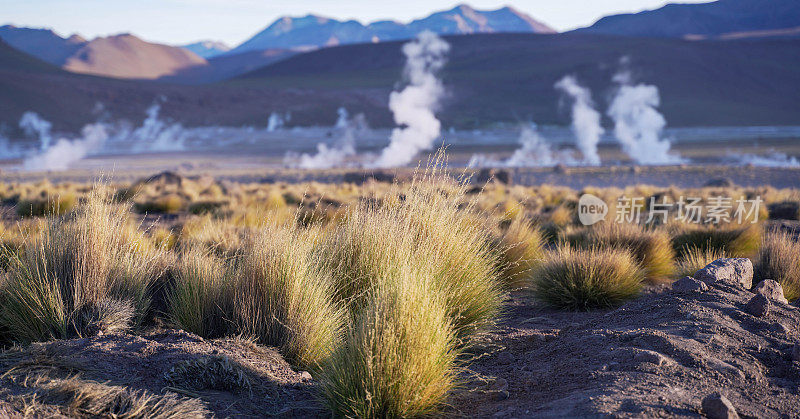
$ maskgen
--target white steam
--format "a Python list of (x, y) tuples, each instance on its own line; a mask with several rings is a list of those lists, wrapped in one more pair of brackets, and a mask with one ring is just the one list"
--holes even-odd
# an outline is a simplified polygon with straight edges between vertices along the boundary
[(268, 121), (267, 130), (269, 132), (274, 132), (278, 130), (283, 129), (286, 123), (291, 119), (291, 116), (288, 112), (284, 115), (276, 112), (272, 112), (269, 117)]
[(20, 120), (19, 125), (26, 135), (32, 137), (34, 136), (38, 138), (40, 142), (40, 150), (47, 150), (52, 142), (52, 137), (51, 132), (52, 124), (40, 117), (37, 113), (28, 111), (24, 113)]
[(577, 163), (572, 155), (566, 151), (553, 151), (550, 146), (547, 140), (539, 133), (535, 124), (522, 125), (519, 140), (520, 146), (508, 159), (502, 160), (495, 159), (479, 154), (473, 155), (468, 163), (468, 167), (538, 167), (553, 166), (559, 164), (568, 164), (573, 165)]
[(641, 84), (631, 85), (629, 73), (619, 73), (614, 79), (619, 85), (618, 90), (609, 107), (607, 113), (615, 122), (615, 136), (620, 143), (624, 152), (632, 158), (637, 164), (653, 165), (679, 163), (681, 159), (670, 152), (671, 145), (669, 139), (662, 139), (661, 135), (666, 125), (666, 120), (657, 109), (660, 104), (659, 92), (657, 86)]
[(334, 129), (341, 131), (341, 136), (337, 142), (331, 146), (324, 143), (317, 143), (317, 153), (312, 155), (305, 153), (299, 156), (293, 153), (287, 153), (284, 161), (288, 165), (305, 169), (325, 169), (335, 167), (340, 167), (346, 165), (347, 161), (357, 154), (356, 147), (356, 140), (358, 135), (365, 133), (368, 129), (364, 114), (359, 114), (350, 120), (348, 113), (345, 108), (339, 108), (338, 112), (339, 118), (336, 123)]
[(599, 112), (594, 109), (590, 90), (578, 84), (574, 76), (566, 76), (555, 84), (555, 88), (561, 91), (566, 95), (570, 97), (572, 101), (572, 128), (577, 140), (577, 147), (582, 154), (584, 159), (584, 163), (590, 165), (599, 165), (601, 161), (597, 149), (600, 138), (604, 131), (601, 125), (601, 116)]
[(159, 103), (154, 103), (151, 107), (146, 110), (147, 117), (139, 128), (133, 131), (130, 138), (135, 141), (134, 146), (134, 151), (139, 152), (154, 152), (179, 151), (185, 149), (185, 132), (182, 125), (178, 123), (169, 123), (160, 119), (159, 115), (161, 107)]
[(65, 170), (69, 168), (71, 164), (84, 158), (90, 154), (102, 148), (109, 136), (105, 125), (100, 123), (87, 125), (82, 130), (81, 137), (76, 139), (60, 138), (53, 144), (45, 149), (24, 159), (23, 164), (23, 169), (29, 171), (54, 171)]
[(335, 128), (340, 129), (346, 129), (349, 124), (349, 114), (346, 108), (342, 107), (337, 109), (338, 118), (336, 122)]
[(379, 167), (393, 167), (409, 164), (420, 150), (430, 149), (440, 134), (441, 124), (434, 114), (445, 91), (441, 82), (436, 75), (446, 64), (446, 55), (450, 48), (449, 44), (430, 31), (426, 31), (419, 34), (415, 40), (405, 44), (402, 48), (407, 60), (404, 71), (404, 76), (408, 84), (402, 91), (390, 93), (389, 108), (393, 113), (395, 122), (399, 127), (394, 129), (391, 135), (390, 144), (382, 151), (375, 164)]
[(751, 165), (761, 167), (800, 167), (800, 162), (797, 158), (789, 156), (784, 153), (776, 152), (772, 152), (772, 153), (765, 155), (743, 154), (729, 154), (729, 158), (731, 158), (743, 165)]

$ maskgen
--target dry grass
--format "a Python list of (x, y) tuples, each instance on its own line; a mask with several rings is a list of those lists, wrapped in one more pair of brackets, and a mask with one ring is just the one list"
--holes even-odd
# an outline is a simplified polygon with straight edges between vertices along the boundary
[(439, 412), (448, 394), (454, 387), (457, 371), (455, 364), (457, 354), (455, 336), (449, 320), (445, 302), (434, 297), (438, 294), (408, 268), (402, 272), (393, 273), (394, 277), (377, 280), (379, 286), (370, 290), (366, 305), (359, 311), (349, 329), (342, 345), (336, 350), (320, 376), (321, 388), (328, 406), (336, 417), (358, 417), (367, 418), (390, 417), (415, 417), (430, 416)]
[(614, 307), (638, 295), (642, 287), (643, 276), (641, 270), (634, 259), (627, 251), (616, 248), (603, 249), (595, 248), (576, 250), (567, 246), (550, 253), (541, 267), (535, 271), (532, 284), (534, 295), (539, 299), (549, 305), (557, 308), (575, 310), (585, 310)]
[(699, 270), (703, 268), (712, 262), (718, 259), (727, 257), (723, 251), (711, 248), (702, 249), (694, 247), (688, 247), (682, 254), (677, 264), (676, 271), (676, 277), (681, 278), (687, 276), (692, 276)]
[(630, 251), (642, 268), (645, 276), (650, 282), (657, 283), (669, 280), (674, 272), (674, 254), (668, 234), (660, 230), (646, 229), (637, 225), (614, 223), (601, 223), (594, 227), (581, 230), (565, 235), (565, 241), (571, 245), (586, 248), (618, 248)]
[(785, 298), (791, 301), (800, 297), (800, 244), (787, 234), (779, 232), (772, 232), (765, 237), (759, 253), (754, 260), (755, 276), (756, 281), (767, 279), (773, 279), (782, 285)]
[(761, 243), (763, 230), (761, 225), (747, 225), (743, 226), (733, 225), (707, 226), (681, 224), (672, 226), (672, 239), (673, 247), (678, 254), (692, 248), (700, 249), (704, 251), (712, 251), (723, 252), (731, 257), (754, 257)]
[(148, 287), (159, 274), (157, 261), (162, 253), (149, 245), (141, 233), (130, 231), (125, 210), (112, 206), (99, 192), (94, 194), (71, 215), (51, 219), (39, 237), (27, 237), (22, 250), (9, 256), (8, 278), (0, 291), (3, 304), (0, 314), (0, 323), (7, 328), (15, 341), (26, 342), (66, 337), (68, 330), (68, 321), (76, 311), (88, 305), (99, 307), (111, 300), (127, 301), (135, 308), (134, 323), (142, 318), (149, 305)]

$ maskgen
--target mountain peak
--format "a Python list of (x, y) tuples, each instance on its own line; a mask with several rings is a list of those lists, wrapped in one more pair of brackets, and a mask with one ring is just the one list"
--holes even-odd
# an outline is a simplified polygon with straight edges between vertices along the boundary
[(425, 30), (444, 35), (452, 35), (476, 33), (528, 32), (539, 33), (555, 33), (555, 30), (525, 14), (507, 6), (500, 9), (489, 11), (479, 11), (464, 2), (449, 10), (436, 12), (424, 18), (415, 20), (407, 24), (387, 20), (372, 22), (366, 26), (355, 20), (343, 21), (311, 14), (301, 17), (281, 17), (244, 43), (232, 50), (232, 53), (271, 49), (305, 49), (336, 45), (408, 39)]

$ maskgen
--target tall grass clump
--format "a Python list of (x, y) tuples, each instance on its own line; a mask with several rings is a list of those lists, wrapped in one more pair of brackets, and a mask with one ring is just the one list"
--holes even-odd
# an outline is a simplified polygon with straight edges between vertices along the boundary
[(609, 223), (603, 223), (591, 228), (578, 231), (564, 237), (565, 241), (571, 245), (586, 248), (619, 248), (627, 250), (631, 253), (642, 268), (645, 276), (649, 281), (657, 283), (667, 280), (674, 273), (675, 253), (671, 246), (670, 236), (665, 232), (660, 230), (649, 230), (633, 224)]
[(601, 248), (575, 249), (569, 246), (564, 246), (550, 253), (544, 262), (535, 272), (532, 282), (532, 289), (536, 297), (545, 303), (556, 308), (574, 310), (585, 310), (614, 307), (636, 296), (641, 290), (644, 277), (641, 270), (635, 260), (627, 251), (617, 248)]
[(333, 300), (334, 284), (328, 275), (317, 269), (320, 264), (312, 258), (311, 245), (313, 241), (302, 232), (287, 226), (280, 228), (267, 229), (256, 235), (240, 256), (232, 260), (228, 277), (232, 284), (233, 308), (232, 319), (239, 333), (257, 338), (261, 343), (278, 346), (290, 361), (308, 368), (316, 368), (330, 355), (339, 340), (346, 316), (343, 305)]
[(519, 218), (511, 221), (507, 228), (500, 235), (496, 240), (500, 263), (500, 278), (510, 287), (519, 287), (532, 275), (533, 269), (542, 262), (544, 255), (544, 240), (540, 231), (523, 219)]
[[(76, 313), (103, 313), (112, 301), (123, 301), (133, 308), (133, 327), (142, 318), (149, 305), (149, 286), (159, 274), (161, 252), (151, 246), (145, 237), (127, 224), (127, 209), (113, 206), (101, 192), (94, 191), (71, 215), (50, 218), (38, 236), (27, 237), (21, 250), (9, 256), (7, 278), (0, 291), (3, 304), (0, 310), (0, 323), (8, 329), (13, 340), (20, 342), (42, 341), (57, 338), (63, 338), (76, 331), (69, 330), (68, 324)], [(104, 324), (103, 319), (96, 319), (95, 324)]]
[(757, 281), (768, 279), (775, 280), (782, 285), (785, 298), (791, 301), (800, 297), (800, 244), (792, 238), (789, 234), (781, 232), (771, 232), (765, 236), (761, 248), (754, 261), (754, 275)]
[(723, 258), (727, 257), (724, 252), (718, 249), (710, 248), (702, 249), (695, 247), (688, 247), (682, 254), (677, 264), (676, 271), (676, 275), (679, 277), (692, 276), (698, 271), (717, 259)]
[(376, 286), (376, 281), (395, 278), (399, 269), (412, 269), (419, 278), (429, 278), (433, 290), (441, 295), (459, 339), (468, 339), (477, 332), (491, 326), (499, 313), (502, 300), (502, 285), (497, 270), (499, 263), (495, 249), (489, 244), (488, 233), (472, 219), (469, 204), (464, 205), (464, 188), (443, 176), (439, 177), (435, 172), (415, 180), (407, 192), (404, 200), (392, 201), (383, 205), (365, 204), (352, 209), (321, 241), (315, 252), (323, 255), (323, 270), (333, 272), (337, 298), (349, 304), (352, 311), (357, 311), (366, 304), (370, 289)]
[(748, 225), (741, 227), (734, 224), (727, 225), (711, 226), (677, 224), (672, 226), (672, 240), (674, 251), (680, 254), (690, 248), (696, 248), (705, 251), (714, 251), (723, 252), (731, 257), (753, 257), (758, 251), (762, 238), (762, 228), (760, 224)]
[(170, 321), (174, 326), (207, 338), (213, 338), (225, 336), (231, 331), (231, 320), (234, 303), (232, 296), (231, 281), (227, 281), (224, 263), (206, 251), (199, 248), (192, 248), (185, 252), (180, 259), (174, 273), (174, 284), (167, 297), (167, 301)]
[(379, 285), (370, 290), (366, 305), (357, 314), (342, 344), (334, 353), (320, 377), (322, 391), (328, 406), (336, 417), (359, 417), (363, 418), (432, 416), (439, 411), (454, 385), (457, 373), (455, 363), (457, 354), (456, 339), (445, 304), (423, 279), (414, 276), (412, 268), (397, 273), (395, 278), (384, 278), (376, 281)]

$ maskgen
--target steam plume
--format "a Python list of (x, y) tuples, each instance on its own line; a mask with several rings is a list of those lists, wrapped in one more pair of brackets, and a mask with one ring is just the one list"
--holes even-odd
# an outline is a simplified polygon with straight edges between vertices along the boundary
[(134, 142), (134, 151), (140, 152), (147, 151), (161, 152), (166, 151), (179, 151), (184, 149), (185, 133), (182, 125), (177, 123), (171, 124), (160, 119), (159, 116), (161, 105), (157, 102), (146, 110), (147, 118), (143, 121), (142, 125), (134, 131), (131, 135)]
[(624, 72), (615, 76), (614, 80), (619, 84), (618, 90), (610, 105), (607, 113), (615, 122), (615, 135), (626, 154), (638, 163), (652, 165), (676, 163), (682, 161), (679, 157), (670, 153), (671, 145), (669, 139), (661, 139), (662, 132), (666, 125), (666, 120), (657, 109), (660, 104), (659, 92), (657, 86), (641, 84), (632, 85), (630, 81), (630, 73)]
[(108, 135), (105, 124), (89, 124), (83, 128), (81, 137), (77, 139), (60, 138), (53, 145), (48, 148), (26, 158), (23, 162), (23, 169), (29, 171), (55, 171), (68, 169), (71, 164), (84, 158), (91, 153), (100, 149), (108, 138)]
[(52, 124), (40, 117), (37, 113), (28, 111), (24, 113), (20, 120), (19, 125), (26, 135), (39, 137), (40, 143), (40, 149), (44, 151), (49, 147), (52, 141), (52, 137), (51, 132)]
[(555, 88), (561, 91), (572, 99), (572, 128), (577, 140), (577, 145), (584, 158), (585, 163), (591, 165), (600, 165), (600, 159), (597, 149), (600, 138), (604, 131), (600, 123), (601, 117), (599, 113), (594, 109), (590, 91), (586, 88), (578, 84), (574, 76), (566, 76), (555, 84)]
[(350, 119), (347, 112), (343, 107), (338, 109), (339, 118), (334, 128), (342, 131), (341, 137), (334, 146), (329, 146), (324, 143), (317, 144), (317, 153), (313, 155), (305, 153), (298, 157), (289, 153), (284, 160), (287, 164), (301, 168), (308, 169), (325, 169), (345, 165), (347, 159), (357, 154), (356, 149), (356, 139), (358, 134), (362, 133), (368, 129), (365, 118), (363, 114), (358, 114), (354, 118)]
[(474, 154), (467, 165), (470, 167), (532, 167), (553, 166), (560, 163), (574, 165), (576, 162), (572, 155), (566, 151), (557, 152), (553, 151), (547, 141), (538, 131), (535, 124), (529, 124), (521, 127), (519, 139), (520, 146), (507, 160), (498, 160), (489, 158), (484, 155)]
[(393, 167), (408, 164), (419, 151), (430, 148), (440, 134), (441, 124), (434, 114), (445, 89), (436, 74), (444, 67), (450, 45), (432, 32), (426, 31), (419, 34), (415, 40), (404, 45), (403, 51), (407, 59), (404, 72), (404, 76), (408, 84), (401, 92), (391, 92), (389, 106), (394, 115), (395, 123), (401, 127), (393, 129), (390, 143), (382, 152), (375, 165), (379, 167)]

